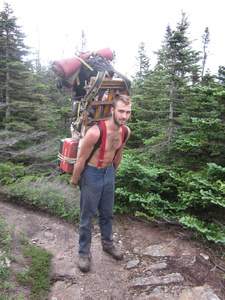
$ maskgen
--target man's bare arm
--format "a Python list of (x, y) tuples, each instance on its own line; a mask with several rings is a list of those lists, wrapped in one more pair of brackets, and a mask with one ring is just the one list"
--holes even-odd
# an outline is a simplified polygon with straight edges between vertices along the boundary
[(126, 140), (122, 145), (119, 150), (117, 154), (117, 157), (115, 161), (114, 162), (115, 171), (117, 169), (122, 159), (123, 153), (124, 148), (128, 139), (129, 139), (131, 132), (129, 128), (128, 129), (128, 134)]
[(99, 138), (100, 134), (100, 132), (97, 126), (98, 125), (95, 125), (88, 130), (81, 144), (76, 163), (75, 163), (71, 181), (72, 184), (77, 185), (78, 185), (79, 178), (85, 166), (85, 164), (91, 153), (93, 149)]

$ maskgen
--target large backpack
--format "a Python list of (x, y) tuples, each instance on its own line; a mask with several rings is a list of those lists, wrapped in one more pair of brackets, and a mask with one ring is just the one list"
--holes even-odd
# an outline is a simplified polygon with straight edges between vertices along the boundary
[[(54, 61), (52, 67), (54, 72), (60, 79), (60, 87), (65, 86), (71, 89), (73, 93), (73, 97), (69, 100), (73, 100), (73, 108), (71, 114), (71, 124), (70, 129), (71, 133), (71, 137), (60, 141), (60, 149), (58, 157), (59, 161), (58, 162), (61, 169), (67, 173), (73, 173), (73, 166), (77, 156), (78, 146), (81, 142), (88, 128), (95, 124), (99, 124), (101, 132), (99, 140), (94, 148), (93, 155), (95, 150), (101, 146), (104, 141), (104, 130), (101, 129), (104, 124), (100, 121), (110, 118), (111, 108), (112, 103), (115, 97), (121, 94), (129, 95), (131, 85), (131, 81), (125, 76), (114, 69), (110, 62), (113, 58), (113, 52), (108, 48), (104, 48), (104, 49), (93, 52), (84, 53), (75, 58), (65, 59), (58, 61)], [(124, 126), (126, 134), (127, 136), (127, 127)]]
[[(128, 92), (129, 92), (131, 85), (130, 80), (125, 76), (116, 70), (114, 68), (110, 63), (113, 58), (113, 54), (111, 50), (107, 48), (91, 53), (84, 53), (77, 57), (53, 62), (52, 67), (55, 74), (60, 78), (57, 85), (60, 90), (64, 86), (71, 89), (74, 95), (73, 99), (78, 100), (84, 98), (89, 101), (93, 99), (97, 93), (99, 88), (103, 81), (106, 76), (112, 78), (115, 74), (124, 81)], [(91, 90), (86, 94), (85, 86), (89, 83), (91, 77), (96, 77), (96, 82)]]

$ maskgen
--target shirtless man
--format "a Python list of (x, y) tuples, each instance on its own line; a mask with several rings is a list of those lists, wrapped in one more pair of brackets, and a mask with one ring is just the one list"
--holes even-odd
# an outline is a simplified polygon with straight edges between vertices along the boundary
[(105, 121), (107, 135), (106, 136), (106, 143), (102, 167), (98, 167), (100, 151), (99, 147), (87, 163), (87, 161), (92, 151), (100, 136), (100, 131), (97, 125), (92, 126), (87, 132), (82, 142), (74, 168), (71, 182), (75, 185), (79, 184), (81, 192), (80, 201), (80, 215), (79, 238), (79, 261), (78, 266), (81, 271), (86, 272), (90, 271), (91, 247), (91, 222), (97, 210), (101, 237), (101, 241), (103, 250), (109, 253), (115, 260), (123, 260), (123, 254), (114, 247), (112, 233), (115, 181), (115, 171), (121, 162), (123, 150), (130, 135), (130, 130), (127, 126), (127, 136), (125, 141), (122, 140), (122, 125), (124, 125), (131, 115), (131, 101), (129, 97), (125, 95), (121, 95), (115, 98), (111, 109), (112, 117)]

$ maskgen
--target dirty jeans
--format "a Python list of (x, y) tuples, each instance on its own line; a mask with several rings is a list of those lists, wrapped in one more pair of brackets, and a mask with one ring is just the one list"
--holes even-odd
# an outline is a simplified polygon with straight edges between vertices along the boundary
[(95, 215), (96, 211), (98, 211), (98, 218), (101, 235), (101, 239), (102, 245), (108, 246), (112, 245), (113, 241), (112, 233), (113, 221), (114, 194), (115, 184), (115, 170), (113, 165), (107, 168), (100, 168), (87, 165), (81, 175), (80, 184), (81, 195), (80, 198), (80, 214), (79, 237), (79, 248), (78, 252), (81, 257), (91, 257), (91, 225), (92, 220)]

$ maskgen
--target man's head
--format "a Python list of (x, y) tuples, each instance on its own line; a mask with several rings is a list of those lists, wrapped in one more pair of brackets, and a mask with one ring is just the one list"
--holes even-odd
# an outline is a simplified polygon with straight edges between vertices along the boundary
[(131, 114), (131, 99), (126, 95), (119, 95), (114, 99), (111, 111), (112, 112), (112, 116), (115, 123), (116, 124), (120, 126), (124, 125), (129, 118)]

